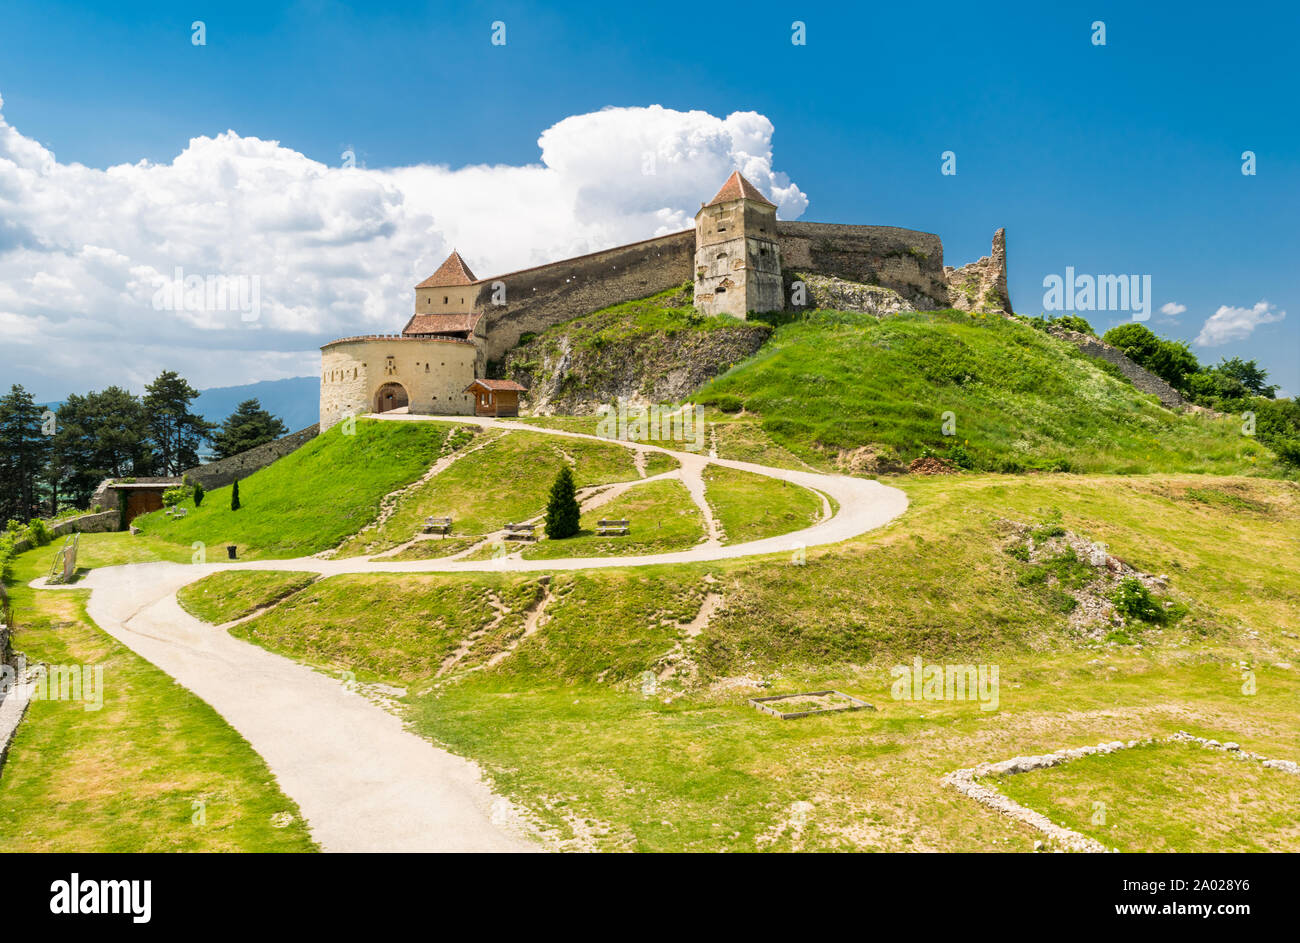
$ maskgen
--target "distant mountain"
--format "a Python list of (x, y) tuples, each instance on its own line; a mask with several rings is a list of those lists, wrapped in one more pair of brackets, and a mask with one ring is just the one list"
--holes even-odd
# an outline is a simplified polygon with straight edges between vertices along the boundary
[(259, 400), (262, 407), (282, 420), (292, 433), (318, 422), (319, 415), (319, 377), (311, 376), (259, 382), (244, 385), (201, 390), (192, 407), (194, 411), (210, 422), (219, 423), (232, 413), (242, 401), (255, 398)]

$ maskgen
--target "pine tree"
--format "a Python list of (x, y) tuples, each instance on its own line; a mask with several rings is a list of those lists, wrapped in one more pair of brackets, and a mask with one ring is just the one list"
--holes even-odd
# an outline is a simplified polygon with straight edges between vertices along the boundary
[(576, 490), (570, 467), (566, 464), (561, 468), (550, 490), (546, 515), (545, 534), (549, 539), (561, 539), (578, 535), (580, 528), (580, 510), (576, 497)]
[(238, 480), (233, 484), (231, 502), (231, 509), (232, 511), (240, 509), (239, 486)]
[(179, 475), (186, 469), (199, 464), (198, 449), (202, 442), (210, 438), (214, 426), (190, 411), (190, 404), (198, 395), (198, 391), (174, 371), (164, 371), (146, 387), (142, 405), (146, 419), (149, 441), (154, 453), (155, 473), (162, 475)]
[(235, 411), (223, 421), (220, 429), (212, 438), (215, 454), (218, 459), (226, 458), (278, 439), (289, 431), (281, 420), (261, 407), (258, 399), (250, 399), (240, 403)]
[(201, 504), (205, 494), (205, 489), (201, 483), (196, 483), (193, 492), (193, 498), (195, 507), (198, 508)]
[(21, 385), (14, 385), (9, 393), (0, 398), (0, 520), (19, 519), (25, 522), (38, 514), (39, 487), (50, 448), (50, 438), (42, 433), (42, 410)]

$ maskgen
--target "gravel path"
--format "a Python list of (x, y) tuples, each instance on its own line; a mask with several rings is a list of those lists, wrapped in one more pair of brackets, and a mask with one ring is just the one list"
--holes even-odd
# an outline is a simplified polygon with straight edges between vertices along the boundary
[[(178, 588), (212, 573), (233, 569), (271, 569), (321, 573), (547, 571), (697, 562), (775, 553), (843, 541), (886, 524), (907, 509), (903, 492), (869, 480), (782, 469), (670, 450), (681, 463), (683, 482), (703, 494), (702, 470), (710, 462), (785, 480), (832, 497), (839, 505), (838, 514), (795, 533), (726, 547), (712, 540), (686, 551), (640, 556), (530, 560), (516, 559), (469, 561), (304, 558), (200, 564), (151, 563), (96, 569), (74, 587), (92, 590), (87, 612), (102, 628), (212, 705), (264, 757), (285, 793), (298, 803), (314, 836), (326, 851), (519, 851), (540, 849), (526, 837), (521, 819), (505, 800), (493, 795), (474, 764), (438, 748), (403, 727), (402, 720), (328, 676), (236, 638), (187, 614), (175, 600)], [(384, 415), (386, 421), (472, 422), (488, 427), (583, 438), (596, 437), (493, 419)], [(647, 443), (619, 443), (639, 451), (669, 451)]]

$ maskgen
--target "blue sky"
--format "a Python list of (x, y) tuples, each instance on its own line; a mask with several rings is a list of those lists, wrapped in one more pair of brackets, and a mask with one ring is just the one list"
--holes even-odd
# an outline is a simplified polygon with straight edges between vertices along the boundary
[[(538, 135), (564, 119), (613, 106), (762, 114), (773, 124), (771, 165), (809, 197), (802, 219), (901, 226), (940, 233), (949, 265), (986, 255), (994, 228), (1007, 227), (1012, 302), (1024, 314), (1042, 310), (1043, 278), (1052, 273), (1150, 274), (1155, 303), (1186, 306), (1175, 318), (1155, 314), (1148, 326), (1191, 343), (1221, 306), (1248, 312), (1264, 301), (1265, 323), (1222, 345), (1193, 347), (1203, 363), (1230, 354), (1258, 358), (1288, 393), (1300, 393), (1300, 129), (1295, 61), (1300, 5), (1121, 4), (1117, 3), (907, 4), (568, 4), (557, 10), (512, 3), (347, 5), (334, 3), (102, 4), (8, 1), (0, 15), (0, 93), (7, 125), (52, 151), (59, 163), (97, 167), (174, 160), (192, 139), (234, 130), (337, 167), (344, 149), (374, 170), (426, 164), (523, 166), (539, 162)], [(59, 368), (20, 376), (45, 397), (76, 391), (80, 375), (66, 358)], [(261, 339), (311, 352), (319, 337), (269, 325)], [(303, 372), (292, 360), (265, 359), (267, 377)], [(791, 45), (791, 21), (806, 22), (807, 46)], [(1098, 333), (1129, 315), (1092, 313)], [(940, 154), (955, 151), (957, 175), (940, 175)], [(506, 23), (506, 46), (489, 44), (492, 21)], [(207, 46), (190, 44), (190, 23), (206, 24)], [(1257, 154), (1257, 175), (1240, 173), (1245, 149)], [(1091, 23), (1105, 21), (1106, 46), (1093, 46)], [(231, 368), (220, 383), (260, 378)], [(0, 265), (0, 278), (19, 279), (23, 270)], [(221, 351), (237, 352), (242, 342), (222, 341)]]

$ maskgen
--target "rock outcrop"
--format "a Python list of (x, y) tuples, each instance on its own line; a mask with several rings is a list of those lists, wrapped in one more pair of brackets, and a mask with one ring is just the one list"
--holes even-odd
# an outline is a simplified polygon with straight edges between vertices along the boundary
[(504, 375), (529, 388), (525, 404), (533, 414), (592, 414), (599, 406), (623, 398), (634, 404), (679, 402), (727, 369), (755, 353), (772, 332), (770, 325), (756, 321), (741, 321), (675, 330), (632, 331), (608, 342), (593, 334), (591, 322), (582, 318), (571, 326), (561, 325), (509, 352), (504, 365)]
[[(793, 282), (803, 282), (806, 294), (806, 309), (818, 308), (871, 314), (877, 316), (915, 311), (915, 307), (897, 292), (889, 288), (856, 282), (836, 277), (810, 274), (794, 274)], [(787, 291), (787, 297), (793, 296)]]

